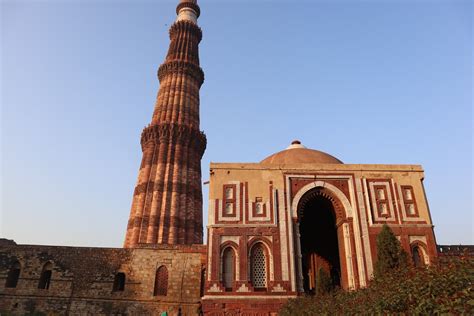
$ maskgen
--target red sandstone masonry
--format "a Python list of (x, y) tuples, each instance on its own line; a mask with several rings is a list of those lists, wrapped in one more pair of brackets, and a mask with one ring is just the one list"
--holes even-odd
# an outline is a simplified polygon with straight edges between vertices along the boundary
[[(158, 75), (161, 84), (157, 97), (151, 123), (143, 131), (141, 141), (143, 156), (138, 176), (137, 185), (134, 193), (124, 246), (126, 248), (131, 248), (143, 243), (154, 244), (202, 244), (202, 195), (200, 162), (206, 146), (206, 137), (199, 129), (199, 90), (204, 80), (204, 74), (199, 65), (198, 45), (202, 38), (201, 29), (191, 21), (182, 20), (174, 23), (170, 29), (170, 45), (165, 61), (159, 68)], [(189, 7), (199, 13), (199, 8), (195, 1), (180, 1), (178, 8)]]

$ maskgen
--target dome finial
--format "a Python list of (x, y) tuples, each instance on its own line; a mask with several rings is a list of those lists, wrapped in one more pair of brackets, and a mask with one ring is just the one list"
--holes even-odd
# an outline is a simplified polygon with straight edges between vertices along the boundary
[(297, 140), (293, 140), (291, 143), (286, 149), (304, 148), (306, 148), (305, 146), (301, 144), (301, 141)]
[(309, 164), (342, 164), (343, 162), (336, 158), (326, 153), (319, 151), (311, 149), (306, 148), (299, 140), (294, 140), (286, 149), (269, 156), (261, 161), (260, 163), (265, 164)]

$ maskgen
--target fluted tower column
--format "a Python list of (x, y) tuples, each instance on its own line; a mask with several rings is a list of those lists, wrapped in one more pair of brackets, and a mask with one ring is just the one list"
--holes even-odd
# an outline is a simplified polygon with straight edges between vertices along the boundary
[(140, 244), (185, 244), (202, 243), (202, 195), (200, 162), (206, 146), (206, 138), (199, 128), (199, 90), (204, 80), (204, 74), (199, 65), (198, 45), (202, 37), (201, 29), (197, 25), (200, 9), (196, 0), (181, 0), (176, 9), (177, 17), (169, 32), (171, 42), (165, 61), (159, 68), (158, 75), (160, 86), (151, 122), (142, 132), (141, 141), (143, 156), (135, 189), (127, 229), (124, 247), (136, 247)]

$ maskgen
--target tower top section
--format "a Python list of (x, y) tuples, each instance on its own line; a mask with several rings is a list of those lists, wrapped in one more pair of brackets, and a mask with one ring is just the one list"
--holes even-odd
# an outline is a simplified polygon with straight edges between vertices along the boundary
[(177, 16), (178, 14), (176, 21), (189, 21), (197, 25), (197, 20), (200, 15), (200, 8), (197, 3), (197, 0), (180, 0), (180, 2), (177, 7), (176, 10)]

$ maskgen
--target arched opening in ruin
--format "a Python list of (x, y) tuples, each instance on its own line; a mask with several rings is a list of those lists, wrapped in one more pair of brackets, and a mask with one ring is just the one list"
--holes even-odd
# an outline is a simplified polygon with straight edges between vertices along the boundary
[(301, 261), (301, 265), (303, 277), (303, 289), (306, 294), (318, 294), (329, 291), (332, 288), (341, 286), (341, 267), (339, 255), (339, 249), (338, 234), (336, 224), (336, 213), (334, 207), (333, 201), (319, 190), (315, 190), (304, 195), (299, 204), (298, 214), (300, 238)]
[(17, 286), (19, 278), (21, 271), (21, 266), (19, 262), (17, 261), (15, 261), (11, 267), (8, 273), (5, 285), (6, 288), (14, 288)]
[(52, 274), (52, 270), (53, 266), (51, 262), (47, 262), (43, 267), (38, 285), (38, 289), (49, 289), (51, 281)]

